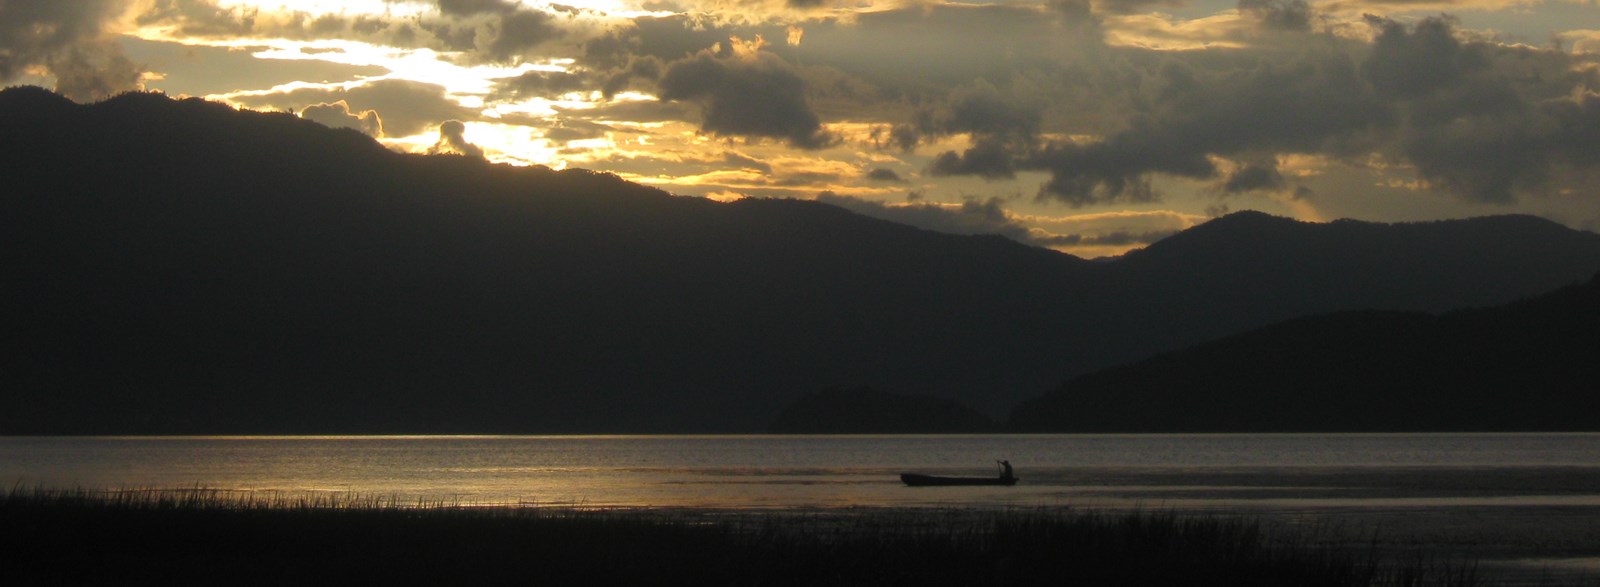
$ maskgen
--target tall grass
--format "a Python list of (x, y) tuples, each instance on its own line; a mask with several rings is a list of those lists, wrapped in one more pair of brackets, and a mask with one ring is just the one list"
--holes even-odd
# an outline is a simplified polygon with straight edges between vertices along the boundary
[(872, 585), (1472, 585), (1481, 583), (1469, 563), (1438, 564), (1422, 558), (1392, 561), (1312, 531), (1267, 526), (1248, 518), (1156, 512), (1103, 513), (1075, 510), (962, 511), (866, 510), (771, 513), (688, 511), (592, 511), (522, 507), (479, 507), (440, 500), (412, 502), (356, 494), (296, 495), (208, 490), (102, 492), (13, 488), (0, 494), (0, 584), (395, 584)]

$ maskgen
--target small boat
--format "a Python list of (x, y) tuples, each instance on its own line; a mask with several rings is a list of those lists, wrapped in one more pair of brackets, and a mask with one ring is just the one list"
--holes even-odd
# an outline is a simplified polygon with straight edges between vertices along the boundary
[(909, 473), (901, 474), (901, 480), (908, 486), (915, 487), (938, 486), (1012, 486), (1018, 481), (1017, 477), (1002, 476), (998, 477), (959, 477), (939, 476)]

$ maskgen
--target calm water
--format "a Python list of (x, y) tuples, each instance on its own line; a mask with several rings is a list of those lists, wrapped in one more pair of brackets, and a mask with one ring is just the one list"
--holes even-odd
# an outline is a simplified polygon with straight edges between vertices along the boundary
[[(1290, 509), (1487, 507), (1510, 508), (1600, 507), (1600, 434), (1428, 434), (1424, 435), (1099, 435), (865, 436), (336, 437), (0, 438), (0, 481), (13, 486), (116, 488), (213, 488), (250, 491), (343, 492), (488, 503), (606, 506), (781, 507), (894, 506), (1129, 506), (1162, 508), (1251, 507)], [(897, 481), (900, 471), (991, 476), (1001, 458), (1012, 460), (1023, 482), (1012, 488), (905, 488)]]
[[(0, 436), (0, 483), (22, 488), (161, 489), (205, 488), (299, 494), (333, 492), (467, 503), (597, 507), (686, 507), (720, 509), (879, 507), (1058, 507), (1218, 510), (1287, 523), (1342, 528), (1365, 544), (1405, 555), (1423, 544), (1437, 554), (1472, 557), (1486, 574), (1513, 584), (1590, 585), (1600, 576), (1600, 434), (1335, 434), (1331, 435), (1081, 435), (813, 437), (795, 436), (27, 438)], [(996, 459), (1010, 459), (1022, 480), (1016, 487), (907, 488), (897, 480), (901, 472), (992, 476)]]

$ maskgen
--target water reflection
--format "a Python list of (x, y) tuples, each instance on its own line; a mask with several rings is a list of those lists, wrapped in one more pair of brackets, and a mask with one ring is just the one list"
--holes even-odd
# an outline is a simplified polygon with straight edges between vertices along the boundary
[[(1143, 507), (1259, 507), (1600, 505), (1600, 434), (1442, 434), (1438, 435), (1215, 435), (805, 436), (330, 437), (0, 438), (0, 475), (23, 485), (157, 488), (208, 487), (244, 490), (378, 493), (406, 498), (449, 498), (474, 502), (706, 507), (955, 506), (1093, 505)], [(977, 487), (906, 490), (896, 477), (902, 471), (957, 475), (992, 475), (992, 462), (1003, 457), (1017, 464), (1023, 482), (1014, 488)]]

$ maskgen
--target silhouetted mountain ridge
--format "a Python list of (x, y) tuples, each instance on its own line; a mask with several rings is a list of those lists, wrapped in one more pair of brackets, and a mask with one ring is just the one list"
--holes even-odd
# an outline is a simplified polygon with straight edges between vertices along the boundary
[[(29, 409), (6, 414), (6, 431), (448, 431), (761, 429), (781, 405), (800, 394), (843, 382), (943, 391), (992, 385), (1038, 386), (1044, 377), (1025, 352), (971, 350), (969, 341), (1015, 332), (1039, 340), (1038, 303), (1023, 292), (1064, 289), (1083, 261), (999, 238), (944, 235), (872, 219), (813, 202), (753, 200), (726, 204), (676, 196), (589, 171), (509, 168), (455, 156), (422, 157), (394, 154), (352, 130), (331, 130), (286, 114), (241, 112), (202, 101), (132, 93), (80, 107), (26, 89), (0, 95), (0, 161), (12, 186), (0, 223), (16, 245), (0, 253), (14, 286), (6, 289), (8, 339), (25, 351), (11, 356), (5, 376)], [(1012, 310), (1007, 317), (961, 311), (969, 306)], [(947, 285), (928, 284), (942, 274), (960, 276)], [(977, 369), (955, 369), (958, 356)]]
[(1500, 307), (1459, 311), (1442, 315), (1386, 311), (1345, 312), (1297, 319), (1077, 378), (1049, 394), (1016, 407), (1009, 422), (1012, 430), (1038, 432), (1527, 431), (1600, 431), (1600, 293), (1599, 274), (1589, 282)]
[[(1600, 237), (1551, 225), (1531, 241), (1551, 243), (1537, 252), (1492, 234), (1459, 248), (1429, 243), (1457, 238), (1450, 222), (1380, 259), (1260, 259), (1216, 266), (1228, 275), (1191, 271), (1175, 259), (1218, 256), (1175, 248), (1098, 264), (995, 237), (949, 236), (873, 219), (807, 200), (744, 200), (728, 204), (677, 196), (595, 172), (492, 165), (465, 157), (398, 155), (355, 131), (329, 129), (284, 113), (241, 112), (199, 100), (133, 93), (92, 105), (74, 104), (35, 87), (0, 91), (0, 235), (6, 353), (0, 375), (14, 409), (0, 410), (0, 433), (759, 431), (789, 402), (820, 389), (861, 387), (950, 398), (994, 415), (1077, 374), (1305, 313), (1368, 307), (1436, 310), (1503, 302), (1583, 279), (1600, 267)], [(1367, 278), (1372, 266), (1435, 267), (1440, 287)], [(1297, 227), (1257, 246), (1296, 250), (1318, 224)], [(1463, 257), (1429, 259), (1413, 250), (1459, 251)], [(1298, 279), (1320, 284), (1313, 296), (1289, 286)], [(1483, 262), (1485, 247), (1514, 262)], [(1406, 226), (1360, 225), (1380, 235)]]
[[(1240, 212), (1217, 219), (1130, 253), (1108, 268), (1107, 275), (1143, 309), (1133, 330), (1144, 343), (1170, 350), (1265, 324), (1337, 309), (1385, 309), (1433, 312), (1501, 304), (1584, 279), (1600, 266), (1592, 251), (1600, 236), (1570, 230), (1547, 220), (1518, 214), (1445, 221), (1387, 224), (1343, 220), (1326, 223), (1308, 223), (1251, 212)], [(1577, 269), (1579, 273), (1561, 281), (1546, 281), (1544, 277)], [(1123, 362), (1146, 356), (1135, 351), (1119, 357)], [(1543, 288), (1521, 289), (1530, 283), (1543, 283)], [(1207, 333), (1202, 339), (1189, 338), (1195, 333)]]

